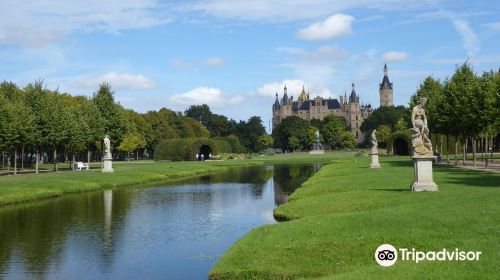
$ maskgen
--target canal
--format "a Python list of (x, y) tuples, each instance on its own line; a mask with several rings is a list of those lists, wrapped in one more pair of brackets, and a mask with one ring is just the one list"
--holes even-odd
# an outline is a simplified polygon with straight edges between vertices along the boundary
[(222, 254), (237, 240), (253, 228), (265, 224), (274, 223), (273, 210), (276, 206), (287, 202), (290, 194), (319, 169), (320, 165), (285, 165), (233, 168), (226, 172), (157, 187), (117, 189), (71, 195), (43, 201), (0, 208), (0, 279), (206, 279), (211, 268)]

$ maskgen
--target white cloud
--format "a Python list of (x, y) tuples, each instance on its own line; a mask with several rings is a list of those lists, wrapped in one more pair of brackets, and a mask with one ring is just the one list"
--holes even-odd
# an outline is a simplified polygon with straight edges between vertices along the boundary
[(493, 22), (491, 23), (485, 24), (483, 25), (490, 29), (493, 30), (500, 30), (500, 22)]
[(113, 89), (124, 90), (143, 90), (153, 88), (155, 85), (153, 81), (144, 75), (138, 74), (118, 73), (110, 72), (97, 78), (91, 78), (81, 81), (79, 85), (86, 88), (98, 88), (99, 84), (104, 83), (108, 83)]
[(480, 43), (478, 37), (467, 21), (462, 19), (469, 16), (478, 15), (484, 15), (484, 12), (477, 13), (464, 13), (460, 14), (444, 10), (440, 10), (435, 12), (425, 13), (416, 18), (423, 20), (428, 20), (439, 19), (444, 18), (450, 20), (455, 28), (462, 38), (463, 46), (466, 50), (469, 56), (474, 56), (478, 54), (480, 49)]
[(457, 19), (451, 19), (455, 28), (459, 32), (462, 37), (462, 38), (465, 50), (466, 49), (469, 56), (474, 56), (478, 54), (479, 52), (479, 40), (476, 34), (465, 20)]
[(78, 1), (56, 0), (47, 1), (27, 0), (23, 1), (11, 0), (2, 0), (0, 12), (0, 43), (15, 44), (34, 48), (57, 42), (73, 32), (88, 32), (101, 31), (113, 33), (128, 29), (148, 27), (166, 23), (171, 21), (163, 12), (159, 12), (160, 4), (158, 0), (149, 0), (139, 1), (131, 0), (109, 1), (96, 0)]
[(389, 62), (392, 61), (403, 61), (407, 59), (408, 59), (409, 55), (405, 52), (399, 51), (390, 51), (383, 54), (383, 58), (384, 60)]
[(310, 41), (315, 40), (326, 40), (336, 38), (345, 35), (350, 34), (352, 31), (351, 26), (354, 19), (352, 16), (343, 14), (336, 14), (329, 17), (324, 21), (320, 22), (316, 22), (309, 26), (305, 28), (301, 29), (297, 32), (297, 37), (301, 39)]
[(334, 97), (335, 95), (326, 87), (322, 85), (318, 84), (314, 84), (310, 85), (303, 81), (299, 79), (286, 79), (279, 82), (273, 82), (267, 83), (258, 88), (254, 93), (256, 95), (266, 97), (274, 97), (277, 92), (281, 98), (286, 84), (287, 89), (287, 93), (289, 97), (293, 96), (295, 100), (299, 95), (303, 87), (305, 88), (306, 92), (310, 92), (311, 98), (316, 96), (329, 97)]
[(204, 65), (210, 67), (221, 67), (226, 63), (221, 58), (215, 57), (210, 57), (212, 58), (208, 58), (204, 61)]
[(175, 104), (180, 105), (194, 105), (207, 104), (211, 107), (222, 107), (241, 103), (245, 99), (239, 95), (235, 95), (224, 93), (218, 88), (202, 87), (198, 87), (196, 88), (184, 93), (174, 95), (170, 97), (170, 101)]
[(190, 2), (184, 5), (183, 9), (189, 11), (201, 11), (206, 14), (223, 18), (251, 21), (260, 21), (264, 20), (272, 22), (282, 22), (309, 19), (314, 19), (327, 16), (342, 11), (359, 8), (368, 9), (379, 11), (394, 10), (409, 10), (423, 7), (427, 8), (439, 0), (379, 0), (375, 1), (371, 0), (292, 0), (255, 0), (251, 1), (245, 0), (207, 0), (203, 1)]

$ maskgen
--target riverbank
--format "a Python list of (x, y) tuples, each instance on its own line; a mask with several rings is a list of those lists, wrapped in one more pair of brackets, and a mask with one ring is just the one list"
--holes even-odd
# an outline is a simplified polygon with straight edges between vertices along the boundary
[[(211, 271), (210, 279), (283, 279), (308, 278), (343, 279), (418, 279), (423, 277), (429, 279), (477, 279), (492, 278), (500, 272), (500, 244), (498, 240), (500, 225), (498, 218), (500, 211), (500, 174), (456, 168), (448, 166), (434, 166), (434, 178), (440, 189), (437, 193), (408, 193), (413, 176), (412, 162), (406, 157), (381, 158), (382, 169), (369, 169), (369, 158), (359, 158), (346, 158), (325, 166), (290, 197), (289, 203), (275, 209), (274, 214), (278, 219), (289, 221), (254, 229), (231, 247)], [(379, 266), (374, 259), (375, 248), (387, 242), (398, 248), (414, 248), (420, 251), (437, 251), (445, 248), (451, 250), (482, 251), (480, 261), (426, 261), (418, 263), (407, 261), (398, 261), (394, 266), (386, 268)]]
[(116, 173), (101, 173), (99, 169), (95, 169), (88, 171), (66, 171), (37, 174), (26, 174), (14, 176), (0, 176), (0, 206), (17, 203), (26, 202), (60, 196), (69, 193), (75, 193), (136, 185), (142, 186), (173, 182), (173, 181), (225, 171), (229, 168), (241, 166), (260, 165), (270, 164), (328, 162), (335, 158), (352, 157), (355, 153), (339, 152), (334, 152), (322, 155), (312, 156), (305, 153), (299, 153), (282, 155), (258, 156), (243, 160), (211, 161), (199, 162), (195, 161), (179, 162), (117, 162), (112, 165)]

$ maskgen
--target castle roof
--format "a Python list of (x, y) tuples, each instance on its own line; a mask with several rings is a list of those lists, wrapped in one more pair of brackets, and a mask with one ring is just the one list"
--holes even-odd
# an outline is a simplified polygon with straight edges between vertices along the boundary
[(356, 102), (356, 100), (357, 96), (355, 90), (355, 86), (353, 82), (352, 84), (352, 89), (349, 99), (350, 102)]
[(384, 76), (381, 84), (379, 85), (381, 90), (384, 89), (392, 89), (393, 85), (389, 80), (388, 75), (388, 69), (386, 63), (384, 66)]
[[(304, 110), (308, 110), (311, 108), (313, 100), (307, 100), (303, 102), (302, 102), (299, 108), (299, 103), (295, 101), (293, 102), (292, 103), (292, 111)], [(337, 99), (323, 99), (322, 102), (321, 106), (327, 106), (329, 110), (330, 109), (339, 109), (342, 107)]]

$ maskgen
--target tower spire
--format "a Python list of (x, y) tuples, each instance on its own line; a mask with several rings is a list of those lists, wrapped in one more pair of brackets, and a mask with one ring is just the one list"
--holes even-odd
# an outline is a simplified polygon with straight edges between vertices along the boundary
[(388, 76), (388, 69), (385, 61), (384, 68), (384, 76)]

